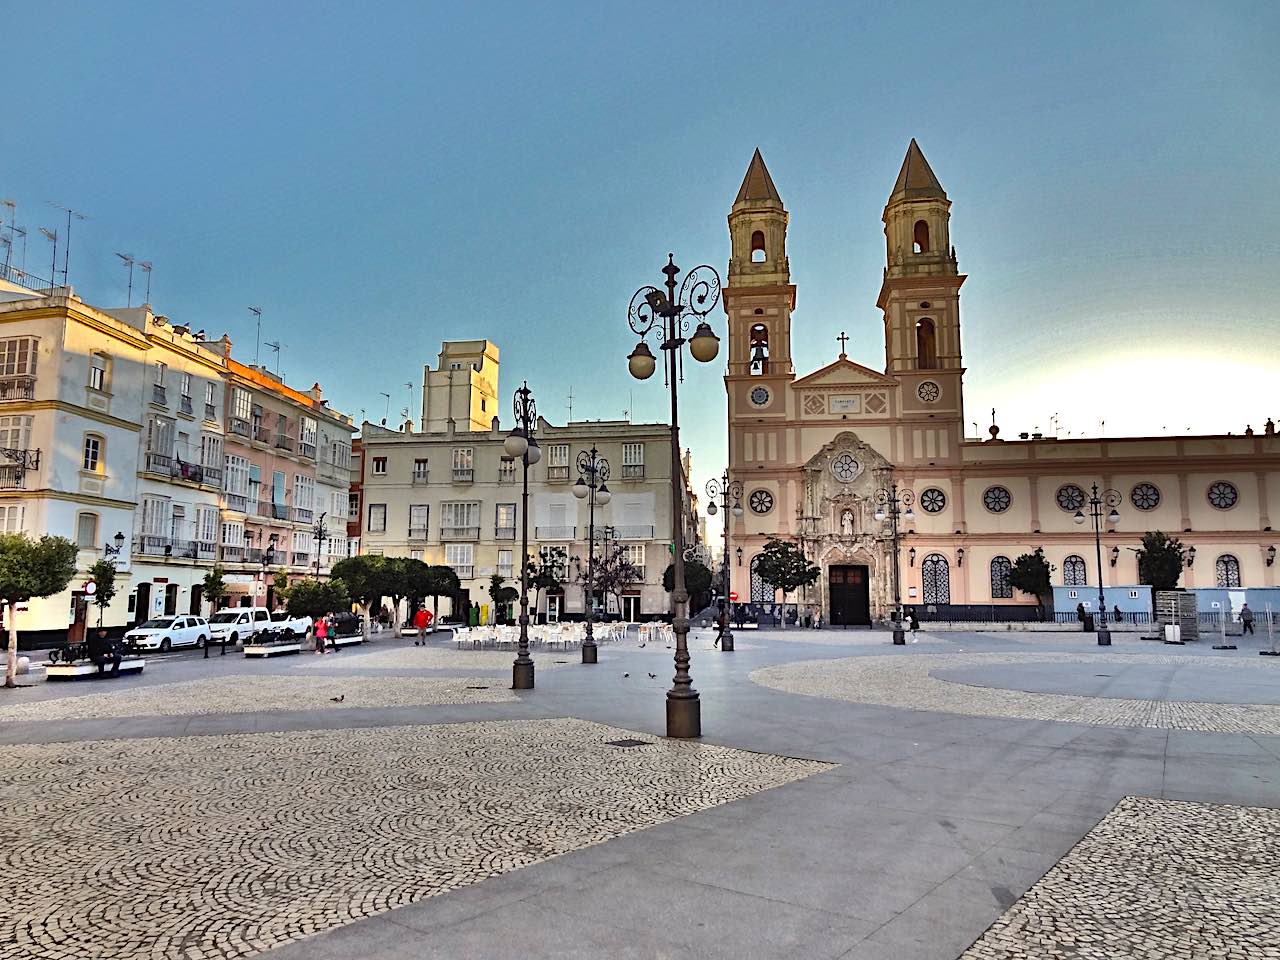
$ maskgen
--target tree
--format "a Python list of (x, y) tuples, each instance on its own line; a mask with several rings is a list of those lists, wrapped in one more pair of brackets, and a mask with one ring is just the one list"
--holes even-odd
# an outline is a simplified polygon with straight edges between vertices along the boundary
[(461, 582), (453, 568), (446, 565), (428, 565), (427, 570), (427, 575), (424, 587), (425, 595), (431, 597), (433, 602), (432, 608), (433, 618), (438, 612), (438, 600), (440, 596), (457, 597), (461, 591)]
[(103, 617), (106, 608), (117, 593), (116, 580), (117, 569), (112, 561), (100, 559), (89, 568), (89, 578), (93, 580), (96, 587), (92, 602), (99, 608), (98, 621), (99, 629), (103, 624)]
[(382, 597), (382, 567), (385, 561), (385, 557), (374, 555), (362, 555), (342, 559), (336, 562), (331, 569), (331, 578), (342, 580), (347, 589), (350, 599), (355, 602), (361, 611), (363, 636), (367, 640), (369, 636), (370, 607)]
[(203, 577), (202, 590), (203, 596), (211, 603), (211, 611), (216, 612), (221, 602), (227, 595), (227, 591), (224, 579), (224, 572), (221, 565), (216, 565)]
[(810, 563), (798, 546), (788, 541), (770, 539), (754, 562), (757, 575), (764, 581), (782, 591), (784, 602), (787, 594), (815, 582), (821, 574), (820, 568)]
[[(690, 610), (695, 611), (701, 610), (710, 604), (713, 575), (711, 570), (699, 560), (691, 560), (685, 562), (685, 576), (686, 588), (690, 596)], [(663, 577), (663, 587), (669, 593), (674, 590), (674, 564), (667, 567)]]
[(1055, 568), (1045, 558), (1042, 548), (1038, 548), (1032, 553), (1020, 555), (1011, 566), (1010, 582), (1013, 587), (1025, 593), (1033, 595), (1037, 598), (1038, 612), (1041, 619), (1045, 618), (1046, 612), (1052, 608), (1052, 589), (1050, 583), (1050, 577)]
[(511, 619), (509, 608), (511, 604), (519, 598), (519, 591), (513, 587), (504, 586), (505, 578), (500, 574), (491, 574), (488, 592), (494, 607), (495, 620), (499, 619), (499, 611), (503, 611), (501, 619), (506, 620)]
[(15, 687), (18, 644), (16, 620), (17, 605), (35, 598), (47, 597), (62, 592), (76, 573), (77, 545), (63, 537), (43, 536), (38, 540), (32, 540), (24, 534), (2, 534), (0, 538), (0, 601), (6, 604), (9, 641), (5, 675), (5, 687)]
[(1137, 562), (1140, 583), (1149, 585), (1155, 590), (1171, 590), (1176, 588), (1180, 579), (1184, 562), (1184, 546), (1178, 539), (1169, 537), (1161, 531), (1144, 533), (1141, 547), (1137, 551)]
[(534, 590), (534, 604), (535, 614), (540, 604), (540, 592), (560, 590), (567, 575), (568, 557), (567, 551), (561, 547), (543, 547), (536, 558), (528, 556), (529, 578), (529, 587)]
[(290, 589), (289, 575), (284, 571), (277, 571), (272, 575), (273, 597), (275, 602), (279, 603), (288, 599)]
[(643, 580), (641, 569), (630, 560), (628, 552), (624, 544), (607, 541), (594, 561), (594, 590), (587, 582), (587, 565), (583, 564), (579, 572), (579, 578), (584, 584), (588, 596), (593, 596), (597, 592), (614, 598), (617, 608), (621, 611), (623, 594), (636, 583)]
[(312, 580), (304, 580), (294, 583), (289, 590), (287, 600), (287, 611), (291, 617), (305, 617), (318, 618), (333, 612), (348, 609), (351, 601), (346, 585), (340, 578), (332, 577), (328, 581)]

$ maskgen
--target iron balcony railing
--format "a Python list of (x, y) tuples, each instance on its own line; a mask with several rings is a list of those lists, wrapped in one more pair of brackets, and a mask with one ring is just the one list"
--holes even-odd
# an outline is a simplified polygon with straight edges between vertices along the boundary
[(269, 430), (262, 426), (257, 426), (253, 432), (253, 440), (266, 444), (270, 443), (274, 434)]
[(241, 494), (225, 493), (227, 509), (238, 512), (244, 513), (248, 512), (249, 505), (247, 496)]
[(193, 416), (193, 402), (190, 396), (184, 395), (180, 397), (180, 402), (179, 406), (180, 412), (189, 416)]
[(291, 452), (295, 450), (295, 443), (293, 439), (287, 436), (281, 435), (277, 435), (274, 442), (276, 448), (285, 450)]
[(470, 483), (474, 481), (474, 468), (453, 468), (453, 481), (457, 483), (461, 482)]
[(173, 464), (172, 463), (172, 455), (147, 451), (145, 458), (145, 468), (147, 472), (158, 473), (167, 476), (172, 475)]
[(292, 555), (292, 564), (298, 566), (306, 566), (310, 564), (311, 560), (311, 556), (310, 552), (305, 552), (295, 551)]
[(468, 580), (474, 578), (474, 564), (455, 564), (450, 566), (452, 566), (456, 574), (460, 580)]
[(275, 503), (271, 503), (271, 518), (279, 520), (287, 520), (289, 517), (289, 509), (286, 504)]
[(441, 539), (457, 541), (478, 540), (480, 533), (480, 526), (441, 526)]
[(14, 264), (6, 265), (0, 262), (0, 278), (4, 279), (33, 291), (51, 293), (56, 286), (52, 283), (20, 269)]
[(245, 547), (231, 545), (221, 545), (218, 551), (219, 559), (229, 562), (241, 562), (244, 558)]
[(0, 468), (0, 489), (9, 490), (15, 490), (26, 489), (26, 475), (28, 471), (22, 470), (15, 464), (2, 464)]
[(249, 421), (239, 418), (232, 418), (230, 421), (230, 428), (232, 433), (247, 438), (251, 436), (252, 430)]
[(205, 483), (210, 485), (219, 486), (221, 483), (223, 472), (220, 467), (215, 467), (204, 465), (202, 468)]
[(172, 478), (197, 483), (206, 483), (204, 469), (201, 465), (184, 462), (176, 459), (170, 466), (170, 474)]
[(562, 466), (548, 466), (546, 472), (546, 477), (547, 481), (567, 481), (569, 478), (569, 467), (566, 465)]
[(298, 522), (311, 522), (314, 514), (312, 508), (298, 508), (296, 507), (291, 509), (291, 519)]
[(216, 422), (216, 414), (217, 412), (215, 404), (206, 402), (204, 405), (204, 411), (203, 416), (206, 421)]
[(302, 442), (300, 440), (298, 447), (300, 455), (314, 460), (316, 457), (316, 447), (314, 443)]
[(644, 464), (624, 464), (622, 468), (622, 479), (627, 480), (640, 480), (645, 478), (645, 469)]
[(163, 385), (157, 384), (153, 384), (151, 403), (163, 406), (167, 406), (167, 398), (166, 389)]
[(642, 540), (653, 539), (655, 531), (654, 525), (620, 525), (612, 527), (613, 539), (624, 540)]
[(415, 470), (411, 477), (411, 485), (424, 485), (428, 483), (429, 472), (426, 470), (419, 471)]
[(420, 527), (412, 526), (408, 528), (408, 538), (411, 540), (418, 540), (425, 541), (429, 539), (429, 527)]
[(572, 526), (556, 526), (552, 525), (544, 526), (540, 525), (535, 527), (535, 538), (541, 540), (571, 540), (575, 539), (576, 533), (576, 527)]
[(495, 540), (514, 540), (516, 536), (516, 529), (514, 526), (508, 527), (495, 527)]
[(0, 378), (0, 401), (12, 401), (29, 400), (34, 398), (35, 377), (29, 376), (9, 376)]

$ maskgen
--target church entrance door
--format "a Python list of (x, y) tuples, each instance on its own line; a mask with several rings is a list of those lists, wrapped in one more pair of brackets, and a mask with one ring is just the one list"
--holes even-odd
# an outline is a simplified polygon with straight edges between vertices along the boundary
[(832, 625), (870, 625), (869, 584), (868, 566), (863, 565), (831, 566), (829, 570), (830, 620)]

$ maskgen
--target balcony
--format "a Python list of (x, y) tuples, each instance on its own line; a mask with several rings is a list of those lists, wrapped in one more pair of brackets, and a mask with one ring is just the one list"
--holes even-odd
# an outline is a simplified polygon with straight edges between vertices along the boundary
[(270, 444), (274, 435), (271, 431), (262, 426), (257, 426), (253, 431), (253, 440), (265, 444)]
[(646, 540), (653, 539), (655, 534), (653, 525), (620, 525), (613, 528), (613, 535), (616, 540)]
[(442, 541), (474, 541), (479, 539), (480, 531), (480, 526), (442, 526), (440, 535)]
[(146, 472), (161, 474), (165, 476), (172, 476), (173, 466), (172, 455), (148, 451), (145, 456), (145, 468)]
[(277, 520), (289, 520), (289, 509), (286, 504), (276, 503), (270, 503), (270, 517)]
[(230, 421), (230, 428), (232, 433), (245, 438), (251, 438), (252, 430), (249, 421), (239, 418), (233, 417)]
[(274, 442), (274, 446), (278, 449), (284, 450), (292, 453), (295, 449), (295, 442), (292, 438), (282, 435), (277, 435)]
[(163, 385), (157, 384), (152, 384), (152, 390), (151, 403), (160, 406), (167, 406), (167, 396), (166, 389)]
[(512, 526), (510, 527), (495, 527), (495, 540), (515, 540), (516, 534), (516, 528)]
[(180, 397), (179, 410), (181, 413), (189, 416), (193, 416), (193, 402), (190, 396), (184, 395)]
[(500, 564), (497, 568), (498, 575), (506, 579), (511, 579), (516, 575), (514, 571), (513, 565), (509, 564), (505, 565)]
[(9, 376), (0, 378), (0, 401), (16, 401), (33, 399), (34, 395), (35, 378), (31, 376)]
[(313, 519), (314, 513), (312, 508), (296, 508), (291, 508), (291, 517), (292, 521), (310, 523)]
[(561, 541), (570, 540), (574, 540), (576, 535), (576, 527), (572, 526), (544, 526), (540, 525), (535, 527), (535, 538), (539, 540), (557, 540)]
[(474, 564), (455, 564), (451, 566), (460, 580), (469, 580), (474, 578)]
[(202, 470), (204, 475), (204, 482), (209, 485), (220, 486), (222, 481), (223, 472), (220, 467), (202, 466)]
[(452, 477), (454, 483), (470, 483), (474, 481), (474, 468), (453, 468)]
[(202, 483), (206, 482), (204, 469), (201, 465), (184, 462), (176, 459), (170, 466), (170, 476), (175, 479), (179, 479), (195, 483)]
[(563, 466), (548, 466), (546, 470), (546, 480), (550, 482), (553, 481), (568, 481), (569, 477), (569, 467), (565, 465)]
[(17, 490), (26, 489), (26, 471), (15, 464), (1, 464), (0, 469), (0, 490)]
[(429, 482), (428, 477), (429, 474), (427, 470), (419, 471), (415, 470), (411, 477), (411, 484), (416, 486), (419, 485), (425, 485)]
[(292, 564), (296, 566), (306, 566), (310, 564), (311, 560), (311, 556), (310, 552), (301, 552), (295, 551), (292, 555)]
[(230, 545), (221, 545), (218, 549), (218, 556), (220, 560), (228, 562), (242, 562), (244, 558), (245, 547)]
[(160, 535), (149, 535), (145, 534), (138, 537), (134, 543), (133, 550), (135, 554), (146, 556), (168, 556), (174, 552), (174, 542), (172, 538)]
[(425, 541), (429, 540), (429, 527), (414, 527), (412, 526), (408, 528), (408, 540)]
[(225, 497), (228, 510), (244, 513), (249, 512), (249, 507), (248, 498), (242, 494), (225, 493)]
[(206, 402), (204, 405), (204, 410), (203, 417), (205, 421), (216, 422), (217, 418), (216, 404)]
[(298, 446), (298, 451), (301, 456), (309, 458), (313, 460), (316, 459), (316, 447), (314, 443), (300, 442)]
[(643, 480), (645, 476), (645, 469), (644, 464), (624, 464), (622, 468), (622, 480)]

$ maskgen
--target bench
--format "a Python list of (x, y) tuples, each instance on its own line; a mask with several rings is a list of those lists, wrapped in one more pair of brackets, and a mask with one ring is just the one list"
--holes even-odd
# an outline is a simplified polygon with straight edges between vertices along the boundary
[[(45, 664), (47, 680), (75, 680), (104, 678), (113, 676), (110, 665), (106, 665), (99, 674), (99, 666), (91, 661), (78, 661), (71, 663), (59, 663)], [(120, 664), (117, 676), (141, 674), (145, 666), (145, 659), (138, 657), (125, 657)]]
[(259, 656), (266, 658), (279, 654), (296, 654), (302, 651), (302, 643), (295, 641), (290, 642), (266, 643), (247, 643), (244, 647), (243, 652), (246, 657)]
[(364, 642), (363, 634), (358, 633), (356, 634), (347, 636), (329, 637), (326, 641), (327, 645), (336, 647), (359, 644)]

